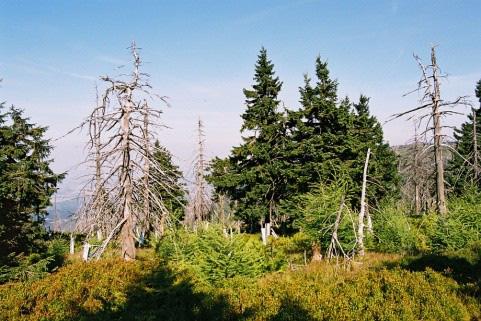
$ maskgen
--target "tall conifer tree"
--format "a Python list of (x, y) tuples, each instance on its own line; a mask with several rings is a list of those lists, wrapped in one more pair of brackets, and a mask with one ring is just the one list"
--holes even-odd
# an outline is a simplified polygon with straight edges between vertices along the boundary
[(397, 189), (399, 178), (397, 171), (397, 157), (388, 144), (383, 141), (383, 130), (381, 125), (377, 119), (370, 114), (368, 97), (361, 95), (358, 102), (354, 104), (354, 120), (348, 136), (350, 144), (349, 148), (353, 155), (353, 162), (351, 167), (352, 191), (355, 195), (360, 195), (361, 191), (363, 168), (368, 148), (371, 150), (371, 155), (368, 168), (368, 184), (369, 186), (367, 190), (368, 200), (376, 202), (387, 195), (392, 195)]
[(294, 148), (290, 161), (296, 169), (298, 186), (296, 188), (298, 193), (307, 192), (313, 185), (323, 180), (334, 178), (333, 175), (339, 174), (341, 163), (339, 157), (344, 151), (344, 139), (351, 120), (349, 110), (342, 104), (338, 107), (337, 98), (337, 81), (330, 78), (327, 64), (318, 57), (315, 62), (317, 82), (312, 87), (310, 78), (306, 75), (304, 86), (299, 89), (301, 98), (301, 109), (296, 112), (289, 113), (289, 124), (294, 144)]
[[(468, 115), (468, 120), (459, 127), (455, 129), (453, 134), (455, 139), (457, 153), (453, 153), (453, 157), (448, 166), (448, 172), (447, 179), (452, 190), (457, 193), (462, 193), (467, 187), (481, 187), (481, 169), (480, 171), (481, 152), (479, 144), (481, 129), (481, 80), (478, 80), (475, 90), (475, 94), (478, 99), (480, 106), (472, 109), (472, 113)], [(473, 125), (476, 119), (476, 126)], [(476, 145), (474, 138), (476, 138)], [(476, 127), (476, 133), (474, 130)]]
[(274, 66), (267, 56), (266, 50), (262, 47), (255, 68), (254, 84), (251, 89), (244, 89), (244, 94), (246, 98), (246, 110), (242, 116), (244, 122), (240, 131), (244, 134), (242, 144), (234, 148), (228, 160), (215, 159), (212, 164), (212, 174), (209, 179), (218, 192), (227, 194), (233, 201), (237, 201), (237, 215), (252, 227), (263, 221), (268, 222), (276, 215), (278, 203), (285, 193), (286, 184), (285, 177), (286, 162), (284, 153), (285, 143), (285, 120), (283, 113), (279, 111), (279, 101), (278, 97), (282, 84), (275, 75)]
[(6, 256), (11, 253), (28, 253), (39, 249), (45, 236), (44, 219), (47, 214), (46, 209), (50, 203), (50, 198), (56, 190), (56, 186), (62, 179), (64, 175), (57, 175), (51, 170), (49, 156), (52, 149), (49, 141), (44, 138), (47, 128), (38, 126), (29, 122), (28, 118), (24, 118), (22, 110), (12, 107), (7, 113), (1, 113), (3, 109), (0, 104), (0, 265), (6, 263)]

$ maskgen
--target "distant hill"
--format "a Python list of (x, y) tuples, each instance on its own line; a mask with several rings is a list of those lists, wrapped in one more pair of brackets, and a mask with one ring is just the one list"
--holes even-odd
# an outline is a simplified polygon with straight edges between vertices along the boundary
[(68, 199), (70, 200), (58, 201), (56, 205), (56, 212), (55, 210), (55, 206), (53, 203), (47, 210), (49, 215), (47, 215), (45, 223), (47, 227), (53, 230), (68, 231), (72, 230), (74, 226), (73, 215), (77, 212), (80, 207), (81, 203), (81, 199)]

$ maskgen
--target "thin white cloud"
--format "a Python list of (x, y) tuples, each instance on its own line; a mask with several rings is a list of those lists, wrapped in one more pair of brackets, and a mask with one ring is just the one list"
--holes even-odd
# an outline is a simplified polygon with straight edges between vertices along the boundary
[(52, 73), (62, 75), (69, 77), (78, 79), (91, 81), (95, 81), (97, 78), (89, 75), (85, 75), (73, 72), (63, 70), (51, 65), (43, 64), (28, 60), (24, 59), (18, 59), (19, 63), (15, 66), (19, 67), (25, 71), (31, 73), (47, 75)]

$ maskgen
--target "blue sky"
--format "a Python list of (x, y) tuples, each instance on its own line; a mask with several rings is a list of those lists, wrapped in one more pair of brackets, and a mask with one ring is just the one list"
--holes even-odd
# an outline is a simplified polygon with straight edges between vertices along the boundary
[[(209, 155), (226, 155), (232, 146), (240, 141), (240, 115), (244, 109), (242, 89), (251, 85), (256, 56), (261, 46), (265, 46), (284, 85), (281, 98), (289, 108), (298, 108), (298, 88), (302, 83), (303, 73), (312, 73), (316, 55), (328, 60), (332, 76), (338, 79), (340, 96), (348, 95), (356, 100), (360, 93), (370, 96), (372, 112), (383, 122), (394, 113), (415, 105), (417, 96), (403, 98), (402, 94), (414, 88), (420, 75), (411, 54), (416, 53), (427, 60), (431, 44), (438, 44), (438, 58), (441, 68), (451, 76), (441, 87), (446, 98), (462, 95), (472, 95), (475, 82), (481, 78), (480, 54), (481, 50), (481, 1), (299, 1), (0, 1), (0, 78), (4, 79), (0, 89), (0, 99), (24, 108), (33, 121), (50, 127), (49, 137), (58, 137), (82, 121), (94, 103), (96, 84), (100, 75), (115, 75), (129, 70), (117, 66), (129, 64), (129, 54), (126, 49), (134, 39), (141, 48), (145, 71), (151, 75), (151, 83), (159, 94), (169, 96), (171, 107), (165, 110), (163, 121), (169, 128), (161, 133), (160, 139), (174, 154), (178, 163), (186, 170), (192, 157), (195, 120), (200, 116), (205, 122)], [(73, 168), (82, 160), (85, 135), (78, 133), (55, 143), (55, 167), (58, 171)], [(405, 143), (411, 134), (412, 124), (400, 120), (385, 125), (385, 137), (393, 144)], [(447, 120), (455, 124), (463, 120), (459, 118)]]

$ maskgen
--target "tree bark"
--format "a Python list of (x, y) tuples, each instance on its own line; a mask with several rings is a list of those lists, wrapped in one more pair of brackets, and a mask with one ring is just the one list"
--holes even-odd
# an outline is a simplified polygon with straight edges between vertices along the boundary
[(440, 88), (438, 70), (436, 59), (435, 50), (433, 46), (431, 53), (431, 61), (433, 68), (433, 75), (434, 93), (432, 96), (432, 112), (434, 128), (434, 151), (436, 171), (437, 208), (438, 214), (445, 215), (447, 211), (446, 204), (444, 178), (444, 167), (442, 155), (442, 143), (441, 122), (440, 99)]
[(358, 231), (357, 240), (358, 252), (362, 257), (365, 253), (364, 244), (364, 222), (366, 207), (366, 196), (367, 174), (368, 166), (370, 155), (370, 148), (368, 148), (364, 167), (363, 174), (363, 178), (361, 194), (361, 205), (359, 214), (358, 219)]
[(145, 110), (144, 117), (143, 137), (144, 139), (144, 159), (143, 170), (144, 174), (143, 181), (144, 188), (143, 195), (143, 222), (141, 222), (141, 226), (144, 233), (147, 233), (149, 227), (147, 223), (149, 221), (150, 211), (149, 185), (150, 164), (151, 160), (150, 150), (149, 135), (149, 128), (148, 130), (149, 123), (149, 119), (148, 106), (146, 102), (144, 105)]
[(476, 182), (478, 181), (479, 171), (478, 151), (477, 136), (477, 126), (476, 111), (473, 107), (472, 111), (473, 117), (473, 142), (474, 162), (474, 181)]
[[(122, 257), (126, 260), (131, 260), (135, 259), (136, 253), (133, 230), (133, 219), (132, 196), (133, 190), (131, 172), (130, 145), (130, 125), (131, 101), (128, 101), (123, 107), (123, 113), (121, 123), (122, 133), (122, 148), (123, 154), (121, 178), (121, 184), (123, 191), (123, 196), (122, 198), (123, 202), (122, 215), (125, 220), (125, 224), (123, 224), (121, 231)], [(131, 92), (126, 96), (130, 98)]]

